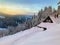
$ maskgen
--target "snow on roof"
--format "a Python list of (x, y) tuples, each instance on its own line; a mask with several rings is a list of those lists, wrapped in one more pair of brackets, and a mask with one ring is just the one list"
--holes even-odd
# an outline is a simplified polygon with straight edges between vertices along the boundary
[[(56, 18), (53, 16), (49, 16), (53, 22), (54, 23), (60, 23), (60, 16), (59, 14), (58, 18)], [(40, 21), (43, 22), (48, 16), (45, 17), (45, 18)]]
[(56, 24), (60, 23), (60, 16), (57, 18), (53, 17), (55, 16), (50, 16), (51, 20), (52, 18), (53, 23), (58, 23)]
[(49, 17), (52, 19), (53, 23), (56, 23), (56, 19), (52, 16)]

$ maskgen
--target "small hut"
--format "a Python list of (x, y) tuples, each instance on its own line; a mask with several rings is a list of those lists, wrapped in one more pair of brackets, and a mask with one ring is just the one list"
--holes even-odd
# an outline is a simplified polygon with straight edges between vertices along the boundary
[(46, 22), (53, 23), (53, 20), (49, 17), (51, 16), (47, 16), (47, 18), (42, 22)]

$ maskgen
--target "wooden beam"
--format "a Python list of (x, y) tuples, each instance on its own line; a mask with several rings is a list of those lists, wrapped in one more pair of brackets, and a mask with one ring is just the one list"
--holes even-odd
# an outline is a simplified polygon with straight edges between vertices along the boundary
[(47, 30), (48, 29), (44, 27), (36, 26), (39, 28), (43, 28), (44, 30), (43, 31)]

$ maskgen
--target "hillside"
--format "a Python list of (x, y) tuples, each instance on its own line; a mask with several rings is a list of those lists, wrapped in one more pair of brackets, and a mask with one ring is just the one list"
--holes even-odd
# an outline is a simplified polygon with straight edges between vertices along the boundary
[[(52, 26), (50, 26), (50, 28), (45, 31), (44, 32), (42, 28), (38, 29), (37, 27), (34, 27), (30, 29), (23, 31), (20, 32), (13, 35), (7, 36), (0, 39), (0, 45), (60, 45), (60, 24), (52, 24)], [(48, 24), (50, 23), (46, 23)], [(44, 25), (43, 23), (42, 25)], [(46, 25), (48, 26), (50, 25)]]

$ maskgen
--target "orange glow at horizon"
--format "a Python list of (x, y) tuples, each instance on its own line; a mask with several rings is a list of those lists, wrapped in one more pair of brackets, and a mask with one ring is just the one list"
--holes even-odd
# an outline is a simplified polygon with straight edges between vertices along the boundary
[(0, 12), (7, 14), (13, 15), (18, 14), (27, 14), (28, 11), (24, 10), (16, 10), (18, 9), (14, 10), (5, 8), (0, 8)]
[(10, 15), (15, 15), (20, 14), (24, 15), (27, 14), (28, 16), (28, 14), (32, 15), (37, 11), (29, 8), (27, 8), (21, 5), (20, 6), (18, 5), (9, 5), (3, 4), (1, 5), (0, 6), (0, 13), (2, 13)]

